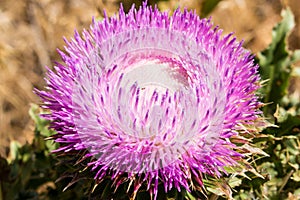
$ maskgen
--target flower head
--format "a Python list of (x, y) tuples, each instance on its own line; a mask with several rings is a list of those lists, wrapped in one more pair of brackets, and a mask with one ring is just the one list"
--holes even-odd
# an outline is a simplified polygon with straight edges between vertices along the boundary
[(213, 27), (210, 19), (201, 19), (193, 12), (176, 10), (170, 17), (168, 12), (160, 12), (157, 8), (148, 7), (145, 2), (138, 10), (132, 8), (127, 15), (121, 6), (119, 15), (99, 21), (94, 20), (89, 30), (84, 30), (81, 37), (77, 31), (71, 41), (66, 41), (66, 54), (60, 51), (64, 64), (57, 64), (54, 72), (49, 69), (47, 82), (48, 90), (38, 92), (44, 101), (44, 107), (52, 110), (46, 117), (52, 121), (52, 126), (57, 132), (55, 141), (62, 145), (56, 152), (81, 152), (85, 158), (89, 158), (87, 165), (94, 174), (94, 178), (100, 181), (109, 175), (117, 188), (122, 183), (128, 182), (135, 194), (142, 185), (156, 198), (159, 183), (163, 185), (166, 193), (174, 187), (179, 191), (183, 189), (190, 190), (195, 186), (203, 186), (202, 179), (203, 174), (219, 177), (225, 172), (224, 167), (238, 164), (237, 160), (244, 156), (235, 150), (235, 146), (229, 139), (234, 136), (247, 131), (244, 127), (256, 121), (260, 113), (257, 109), (259, 102), (255, 92), (259, 87), (258, 66), (253, 63), (253, 57), (230, 34), (222, 38), (222, 30)]

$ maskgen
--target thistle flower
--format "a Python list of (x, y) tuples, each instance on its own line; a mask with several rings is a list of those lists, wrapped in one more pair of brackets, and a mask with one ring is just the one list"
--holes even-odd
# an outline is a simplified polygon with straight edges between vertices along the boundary
[(128, 192), (133, 190), (132, 199), (142, 186), (156, 200), (159, 185), (162, 185), (166, 193), (175, 187), (179, 192), (183, 189), (190, 191), (203, 186), (203, 175), (221, 177), (226, 171), (223, 167), (238, 165), (238, 160), (243, 158), (242, 154), (236, 150), (236, 146), (230, 139), (235, 136), (248, 131), (246, 127), (254, 123), (260, 116), (258, 96), (254, 95), (259, 86), (258, 66), (253, 63), (253, 56), (230, 34), (222, 37), (222, 29), (214, 28), (210, 19), (200, 19), (194, 12), (186, 10), (182, 12), (178, 8), (170, 17), (168, 12), (162, 12), (144, 3), (137, 11), (134, 7), (126, 15), (121, 5), (119, 15), (99, 21), (93, 20), (90, 30), (84, 30), (81, 37), (77, 31), (70, 42), (66, 40), (66, 53), (59, 51), (64, 63), (55, 65), (55, 72), (48, 69), (47, 80), (47, 91), (38, 91), (44, 102), (44, 108), (50, 109), (51, 113), (44, 116), (52, 121), (52, 127), (58, 132), (54, 137), (61, 147), (55, 151), (61, 153), (76, 152), (89, 161), (85, 165), (98, 183), (110, 176), (115, 188), (124, 183), (128, 183)]

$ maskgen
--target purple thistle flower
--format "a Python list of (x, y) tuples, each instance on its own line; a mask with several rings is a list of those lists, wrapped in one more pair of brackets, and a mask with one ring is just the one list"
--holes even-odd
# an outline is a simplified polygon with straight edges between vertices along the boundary
[(175, 187), (180, 192), (183, 188), (189, 191), (203, 185), (202, 180), (203, 174), (219, 177), (226, 172), (223, 167), (237, 165), (243, 155), (237, 152), (235, 144), (229, 140), (233, 137), (248, 131), (246, 127), (254, 124), (260, 115), (258, 98), (255, 93), (259, 86), (258, 66), (253, 63), (253, 56), (230, 34), (222, 38), (222, 30), (213, 27), (210, 19), (201, 19), (193, 12), (176, 10), (171, 17), (168, 12), (161, 12), (156, 8), (148, 7), (145, 2), (138, 10), (132, 8), (126, 15), (121, 5), (119, 15), (99, 21), (94, 20), (89, 30), (83, 31), (82, 36), (76, 31), (72, 41), (66, 41), (66, 54), (59, 50), (64, 63), (55, 65), (55, 72), (48, 70), (47, 78), (47, 91), (38, 91), (44, 102), (43, 106), (52, 112), (44, 116), (52, 122), (52, 127), (56, 130), (55, 141), (62, 146), (55, 151), (59, 153), (76, 152), (85, 152), (83, 157), (90, 159), (86, 165), (95, 173), (94, 179), (100, 181), (110, 175), (116, 188), (127, 181), (133, 189), (133, 198), (142, 184), (156, 200), (159, 183), (162, 183), (166, 193)]

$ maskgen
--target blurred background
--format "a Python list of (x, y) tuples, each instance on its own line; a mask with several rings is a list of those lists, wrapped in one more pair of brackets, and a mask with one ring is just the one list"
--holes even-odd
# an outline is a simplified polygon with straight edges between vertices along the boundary
[[(28, 114), (31, 103), (40, 104), (40, 100), (33, 92), (34, 88), (44, 88), (44, 78), (45, 66), (53, 67), (55, 60), (61, 61), (56, 51), (57, 48), (64, 49), (63, 35), (68, 39), (73, 35), (75, 28), (79, 31), (89, 28), (93, 16), (102, 18), (104, 8), (110, 17), (117, 12), (121, 1), (127, 11), (134, 2), (138, 7), (142, 1), (130, 0), (125, 1), (115, 0), (22, 0), (15, 1), (8, 0), (0, 0), (0, 115), (0, 154), (6, 158), (10, 141), (17, 140), (22, 144), (32, 141), (34, 126)], [(161, 10), (175, 10), (178, 6), (193, 9), (202, 17), (212, 16), (212, 21), (227, 33), (234, 32), (238, 40), (245, 40), (244, 46), (256, 53), (266, 48), (271, 41), (272, 35), (272, 28), (281, 18), (280, 13), (282, 8), (289, 6), (294, 12), (296, 23), (296, 27), (289, 37), (289, 48), (294, 49), (300, 49), (300, 0), (223, 0), (219, 1), (213, 0), (148, 0), (148, 4), (157, 4)], [(203, 11), (208, 1), (219, 2), (211, 12)], [(294, 89), (300, 86), (299, 82), (294, 81), (292, 85)]]

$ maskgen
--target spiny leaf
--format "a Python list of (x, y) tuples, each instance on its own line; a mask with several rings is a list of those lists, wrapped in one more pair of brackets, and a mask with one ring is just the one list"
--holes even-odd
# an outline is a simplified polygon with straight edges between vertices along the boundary
[(289, 135), (293, 135), (293, 131), (294, 127), (300, 126), (300, 117), (298, 116), (293, 116), (289, 114), (288, 113), (286, 120), (283, 122), (278, 124), (279, 126), (279, 128), (273, 128), (273, 127), (265, 129), (263, 133), (273, 135), (276, 137), (279, 137)]
[(300, 59), (298, 50), (293, 53), (288, 50), (287, 43), (287, 39), (291, 31), (295, 25), (294, 16), (289, 8), (282, 11), (282, 15), (283, 19), (277, 26), (275, 26), (272, 32), (272, 42), (267, 49), (262, 52), (258, 54), (258, 60), (260, 67), (260, 72), (263, 80), (269, 80), (266, 86), (262, 88), (262, 94), (265, 95), (263, 100), (265, 103), (272, 102), (274, 104), (264, 107), (264, 112), (266, 116), (270, 116), (276, 110), (276, 105), (281, 103), (282, 98), (286, 95), (288, 86), (290, 79), (292, 68), (292, 64)]
[(242, 181), (240, 178), (236, 177), (231, 177), (233, 178), (230, 178), (228, 183), (231, 188), (233, 188), (241, 185)]
[(188, 200), (196, 200), (196, 199), (192, 194), (187, 191), (186, 192), (185, 198)]

